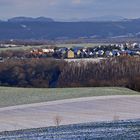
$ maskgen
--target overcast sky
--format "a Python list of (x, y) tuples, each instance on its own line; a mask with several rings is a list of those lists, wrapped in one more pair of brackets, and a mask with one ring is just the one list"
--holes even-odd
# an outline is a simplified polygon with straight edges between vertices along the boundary
[(128, 18), (135, 18), (140, 17), (140, 0), (0, 0), (0, 19), (5, 19), (18, 16), (38, 17), (41, 16), (50, 17), (60, 19), (82, 18), (93, 17), (95, 17), (107, 15), (111, 15), (122, 16)]

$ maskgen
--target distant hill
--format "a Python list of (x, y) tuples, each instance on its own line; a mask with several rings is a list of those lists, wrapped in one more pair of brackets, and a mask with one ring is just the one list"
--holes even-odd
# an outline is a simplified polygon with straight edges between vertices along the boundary
[(32, 18), (19, 17), (15, 18), (12, 18), (5, 22), (0, 22), (0, 40), (11, 39), (25, 39), (29, 40), (34, 39), (38, 40), (43, 39), (62, 39), (83, 38), (104, 38), (133, 37), (140, 37), (140, 19), (125, 20), (117, 21), (98, 21), (90, 22), (92, 21), (78, 22), (57, 22), (52, 19), (42, 17), (38, 18)]
[(84, 19), (84, 21), (101, 21), (99, 22), (104, 21), (102, 22), (107, 21), (122, 21), (129, 20), (125, 18), (120, 16), (109, 15), (107, 16), (96, 17)]
[(55, 21), (68, 22), (100, 22), (115, 21), (123, 21), (130, 20), (121, 16), (109, 15), (105, 15), (107, 16), (102, 16), (87, 18), (78, 18), (64, 19), (59, 19), (59, 18)]
[(89, 18), (80, 18), (82, 19), (75, 18), (64, 20), (66, 19), (60, 19), (60, 21), (64, 21), (69, 22), (71, 21), (76, 22), (89, 22), (87, 21), (92, 22), (98, 22), (96, 21), (100, 22), (111, 21), (125, 21), (130, 19), (128, 19), (120, 16), (108, 15), (106, 16), (95, 17)]
[(42, 17), (35, 18), (29, 17), (15, 17), (7, 20), (9, 21), (7, 22), (53, 22), (54, 20), (50, 18)]

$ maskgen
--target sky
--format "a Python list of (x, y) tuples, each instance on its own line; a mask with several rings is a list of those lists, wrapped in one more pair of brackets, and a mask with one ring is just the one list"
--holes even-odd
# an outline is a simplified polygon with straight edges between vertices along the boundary
[(38, 17), (42, 16), (49, 17), (56, 19), (70, 19), (79, 18), (77, 19), (83, 18), (87, 18), (103, 16), (110, 15), (121, 16), (127, 18), (139, 18), (140, 16), (140, 0), (0, 0), (0, 19), (7, 19), (13, 17), (21, 16), (34, 17)]

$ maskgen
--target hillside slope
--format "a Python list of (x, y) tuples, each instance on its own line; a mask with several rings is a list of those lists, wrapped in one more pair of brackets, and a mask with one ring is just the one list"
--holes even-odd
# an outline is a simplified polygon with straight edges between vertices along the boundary
[(18, 88), (4, 87), (0, 87), (0, 107), (10, 106), (17, 105), (33, 103), (45, 102), (49, 101), (53, 101), (58, 100), (75, 98), (86, 97), (100, 96), (115, 95), (139, 95), (140, 93), (126, 88), (115, 88), (111, 87), (97, 88), (66, 88), (62, 89), (58, 88), (52, 89), (39, 88), (41, 89), (33, 88)]
[(52, 39), (65, 38), (72, 39), (70, 38), (89, 37), (105, 38), (112, 37), (139, 37), (140, 33), (140, 28), (139, 23), (140, 25), (140, 19), (135, 19), (137, 20), (133, 20), (114, 22), (66, 22), (50, 22), (38, 21), (32, 22), (34, 21), (28, 22), (25, 21), (21, 22), (0, 22), (0, 34), (1, 32), (0, 40), (11, 39), (38, 39), (36, 40), (45, 39)]

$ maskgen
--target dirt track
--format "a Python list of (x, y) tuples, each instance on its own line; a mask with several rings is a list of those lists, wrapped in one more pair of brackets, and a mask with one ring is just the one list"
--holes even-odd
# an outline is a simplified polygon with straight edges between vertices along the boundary
[(87, 98), (71, 99), (67, 100), (55, 101), (44, 103), (33, 104), (27, 105), (23, 105), (10, 107), (0, 108), (0, 131), (11, 130), (40, 127), (53, 126), (55, 125), (55, 117), (58, 116), (62, 119), (61, 124), (66, 124), (83, 123), (87, 122), (104, 121), (110, 121), (118, 119), (124, 120), (127, 119), (136, 119), (140, 118), (140, 96), (104, 96), (100, 97), (91, 97)]

